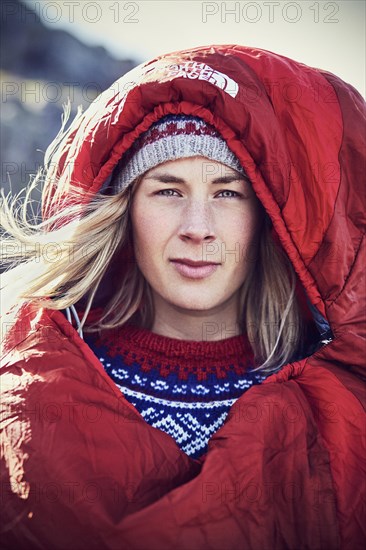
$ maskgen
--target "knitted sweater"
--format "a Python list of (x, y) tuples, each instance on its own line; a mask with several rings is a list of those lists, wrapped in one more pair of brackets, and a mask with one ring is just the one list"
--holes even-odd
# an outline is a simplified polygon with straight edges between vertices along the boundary
[(120, 328), (96, 333), (84, 334), (85, 340), (103, 365), (108, 374), (120, 389), (128, 401), (133, 404), (148, 423), (172, 436), (180, 448), (188, 455), (194, 458), (200, 457), (206, 453), (209, 439), (225, 421), (228, 411), (239, 396), (253, 385), (261, 383), (265, 376), (249, 371), (253, 361), (252, 351), (245, 336), (236, 336), (218, 341), (192, 341), (175, 339), (155, 334), (148, 330), (129, 325)]

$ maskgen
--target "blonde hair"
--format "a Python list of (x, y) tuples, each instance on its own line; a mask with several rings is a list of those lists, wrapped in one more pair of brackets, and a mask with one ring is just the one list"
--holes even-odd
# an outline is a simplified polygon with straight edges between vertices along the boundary
[[(7, 288), (12, 299), (31, 301), (42, 307), (58, 310), (67, 308), (82, 300), (86, 306), (81, 323), (82, 327), (94, 302), (103, 279), (114, 265), (120, 266), (118, 284), (106, 301), (102, 316), (96, 324), (88, 327), (89, 331), (118, 327), (131, 320), (145, 328), (152, 328), (154, 311), (151, 289), (134, 260), (132, 248), (132, 235), (130, 217), (130, 203), (137, 180), (124, 192), (111, 196), (100, 194), (89, 196), (83, 191), (71, 190), (65, 200), (59, 192), (54, 200), (53, 211), (57, 212), (44, 221), (27, 220), (32, 203), (31, 193), (43, 181), (43, 172), (39, 172), (25, 192), (25, 199), (21, 200), (21, 193), (14, 198), (2, 196), (1, 212), (3, 229), (6, 233), (2, 242), (2, 256), (8, 269), (2, 276), (3, 286)], [(271, 223), (267, 215), (252, 259), (250, 269), (240, 293), (239, 307), (242, 328), (247, 332), (256, 360), (257, 370), (271, 373), (293, 359), (298, 351), (301, 337), (301, 319), (295, 294), (296, 278), (293, 268), (287, 257), (271, 238)], [(52, 143), (53, 151), (58, 151)]]
[(267, 215), (259, 240), (256, 261), (251, 262), (252, 268), (249, 272), (242, 288), (240, 304), (247, 334), (259, 366), (256, 370), (261, 370), (265, 372), (272, 372), (295, 358), (300, 351), (302, 332), (302, 319), (296, 295), (296, 275), (291, 263), (285, 253), (273, 240), (271, 233), (271, 223)]

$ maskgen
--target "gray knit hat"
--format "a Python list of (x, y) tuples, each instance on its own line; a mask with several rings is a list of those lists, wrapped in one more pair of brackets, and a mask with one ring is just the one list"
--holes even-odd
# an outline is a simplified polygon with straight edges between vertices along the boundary
[(167, 161), (196, 156), (202, 156), (226, 165), (244, 175), (245, 174), (240, 162), (214, 127), (197, 117), (182, 115), (167, 115), (157, 121), (145, 132), (141, 135), (124, 155), (114, 171), (111, 183), (115, 192), (117, 193), (127, 188), (132, 181), (152, 168)]

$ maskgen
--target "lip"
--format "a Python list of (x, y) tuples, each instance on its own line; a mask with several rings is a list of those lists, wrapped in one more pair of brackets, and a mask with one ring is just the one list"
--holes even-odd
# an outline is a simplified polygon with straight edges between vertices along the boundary
[(171, 260), (178, 272), (182, 275), (188, 278), (195, 279), (202, 279), (207, 277), (214, 273), (218, 267), (219, 263), (197, 261), (197, 262), (190, 260), (186, 259), (178, 260)]
[(197, 261), (189, 259), (183, 258), (179, 259), (173, 259), (170, 261), (175, 262), (176, 262), (188, 265), (195, 267), (200, 267), (210, 265), (218, 265), (218, 263), (217, 262), (213, 262)]

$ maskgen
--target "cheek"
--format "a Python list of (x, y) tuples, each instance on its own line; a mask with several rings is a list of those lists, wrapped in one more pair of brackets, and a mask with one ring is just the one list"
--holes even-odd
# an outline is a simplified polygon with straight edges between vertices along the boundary
[(141, 214), (140, 210), (136, 208), (131, 216), (131, 220), (133, 244), (134, 251), (137, 262), (140, 268), (148, 260), (147, 253), (155, 239), (154, 232), (154, 227), (151, 226), (150, 220)]
[(149, 205), (147, 201), (138, 201), (131, 210), (131, 223), (133, 240), (136, 259), (138, 263), (148, 265), (153, 258), (162, 258), (165, 245), (171, 233), (171, 229), (172, 221), (167, 214), (152, 208), (151, 201)]
[(232, 217), (228, 221), (226, 232), (228, 240), (233, 248), (238, 247), (245, 258), (249, 255), (252, 249), (257, 247), (258, 239), (260, 234), (262, 222), (259, 208), (252, 208)]

